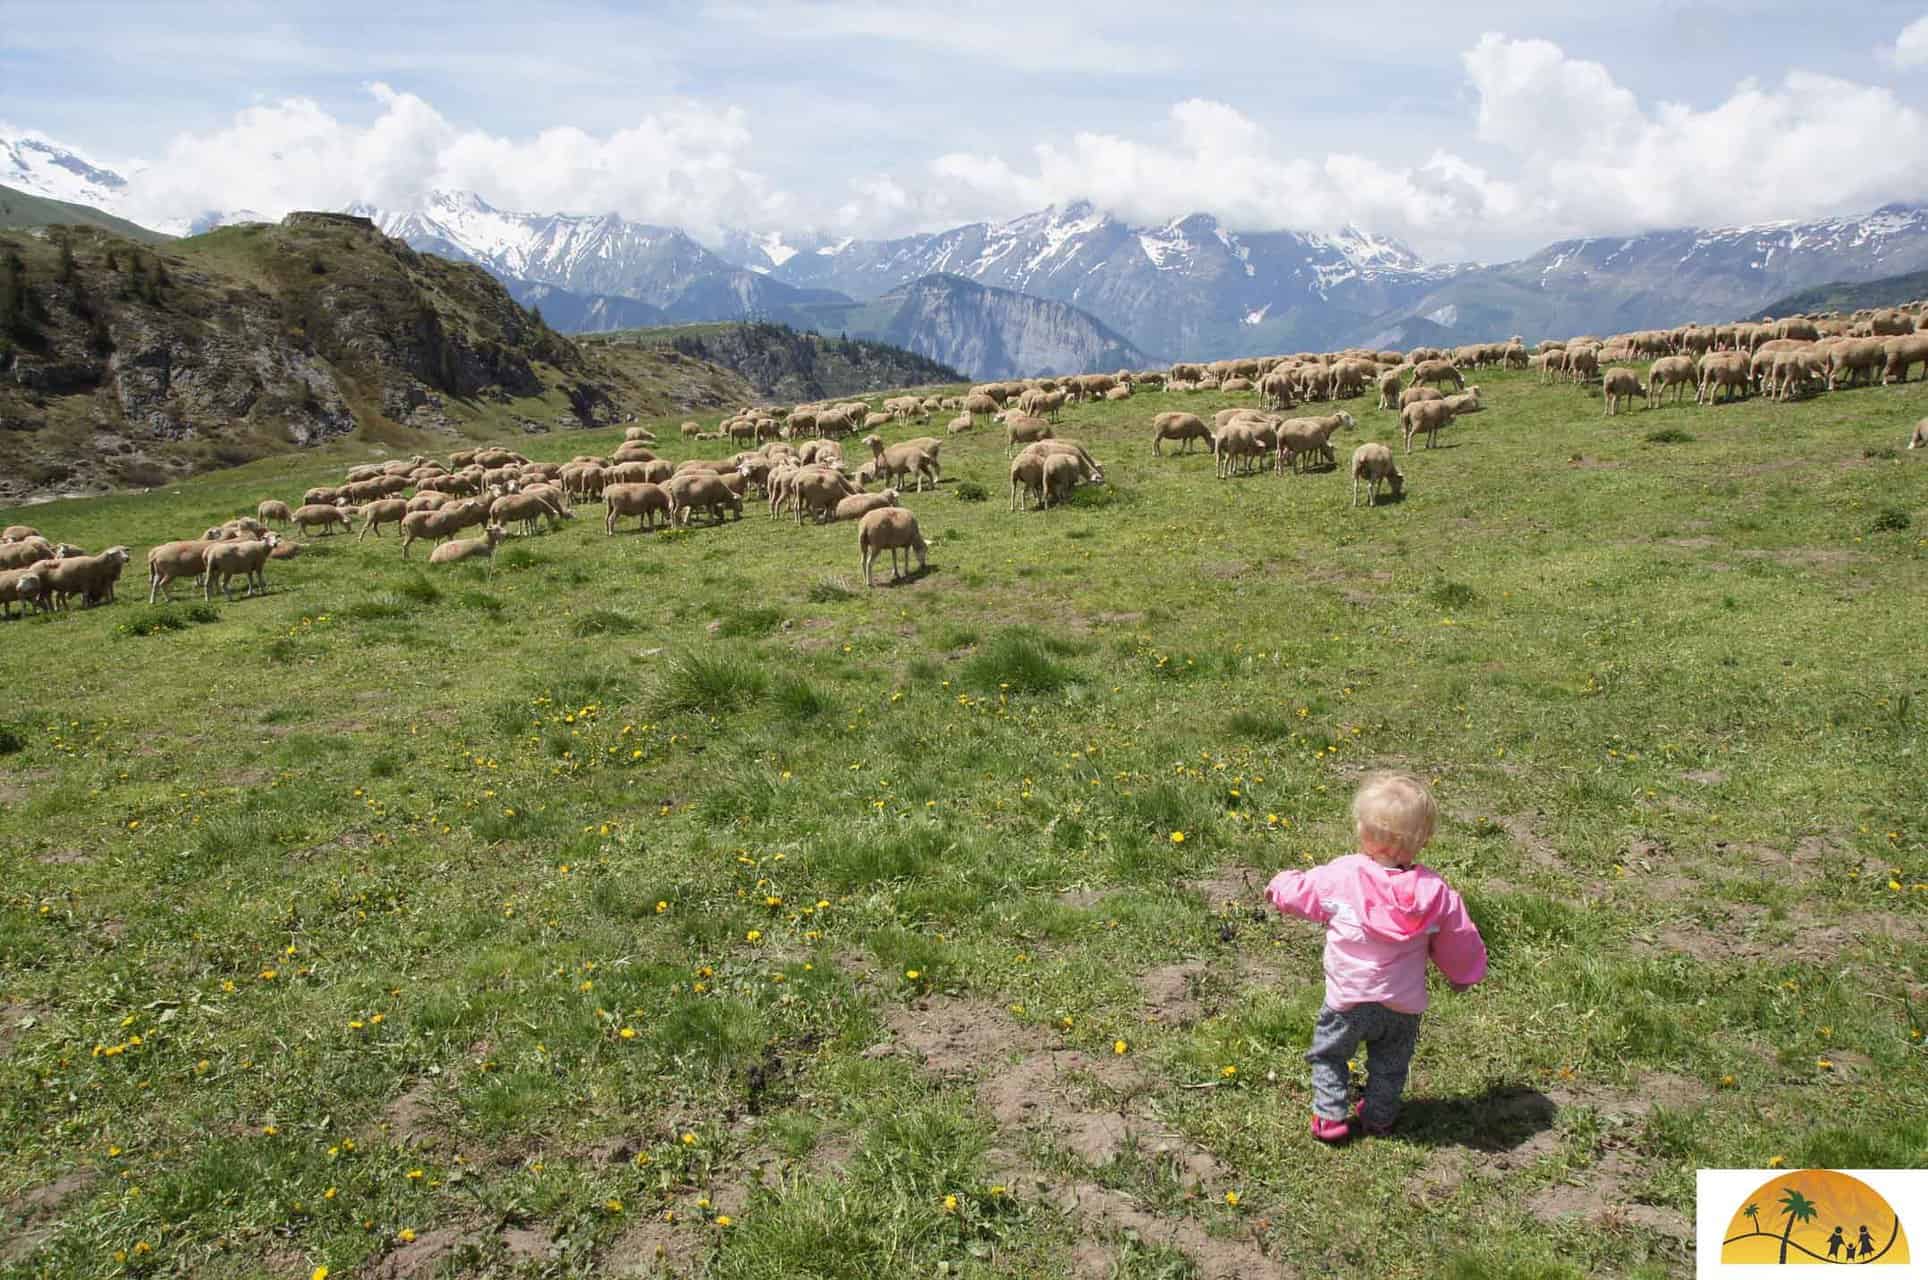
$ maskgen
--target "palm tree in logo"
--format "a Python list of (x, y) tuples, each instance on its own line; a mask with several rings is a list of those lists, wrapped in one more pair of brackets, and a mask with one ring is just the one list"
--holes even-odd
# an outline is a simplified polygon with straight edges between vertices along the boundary
[(1786, 1216), (1787, 1222), (1783, 1232), (1778, 1262), (1786, 1265), (1792, 1227), (1798, 1222), (1805, 1223), (1813, 1220), (1817, 1214), (1817, 1205), (1792, 1188), (1784, 1190), (1779, 1211)]
[(1749, 1203), (1742, 1211), (1743, 1215), (1749, 1218), (1753, 1231), (1759, 1232), (1758, 1221), (1759, 1208), (1757, 1203)]

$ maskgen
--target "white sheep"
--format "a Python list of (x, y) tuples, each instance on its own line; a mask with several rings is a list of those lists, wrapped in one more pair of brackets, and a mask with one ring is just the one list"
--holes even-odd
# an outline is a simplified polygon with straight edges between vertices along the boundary
[(651, 482), (636, 482), (606, 486), (603, 497), (606, 503), (605, 532), (614, 536), (619, 518), (626, 516), (638, 516), (640, 528), (645, 531), (655, 527), (655, 517), (660, 514), (665, 527), (671, 522), (670, 496), (661, 485)]
[(860, 557), (867, 587), (873, 585), (873, 564), (879, 553), (888, 548), (892, 557), (893, 582), (901, 576), (898, 567), (899, 552), (904, 551), (906, 570), (910, 553), (915, 552), (920, 573), (927, 567), (927, 549), (914, 514), (905, 508), (891, 507), (868, 512), (860, 521), (859, 530)]
[(130, 556), (127, 546), (115, 545), (96, 555), (79, 555), (38, 562), (32, 569), (42, 582), (46, 599), (58, 608), (67, 609), (72, 596), (81, 595), (85, 605), (113, 602), (115, 584)]
[(275, 533), (268, 533), (262, 539), (245, 541), (221, 541), (210, 544), (203, 553), (203, 572), (202, 579), (204, 599), (211, 599), (212, 589), (218, 575), (225, 598), (232, 602), (230, 579), (236, 574), (244, 575), (247, 585), (246, 595), (267, 592), (263, 566), (281, 540)]
[(898, 505), (900, 495), (897, 490), (888, 488), (874, 494), (862, 493), (843, 498), (838, 503), (832, 515), (833, 521), (857, 520), (873, 511)]
[(1358, 505), (1360, 480), (1366, 480), (1368, 505), (1376, 506), (1380, 483), (1386, 482), (1394, 499), (1403, 497), (1403, 475), (1397, 467), (1394, 456), (1389, 447), (1381, 443), (1371, 442), (1356, 447), (1351, 462), (1353, 485), (1352, 505)]
[(435, 547), (430, 555), (430, 564), (444, 564), (457, 562), (478, 556), (488, 559), (488, 571), (491, 577), (493, 573), (493, 556), (496, 545), (507, 536), (506, 528), (498, 523), (491, 523), (485, 527), (484, 537), (475, 539), (456, 539), (445, 542)]

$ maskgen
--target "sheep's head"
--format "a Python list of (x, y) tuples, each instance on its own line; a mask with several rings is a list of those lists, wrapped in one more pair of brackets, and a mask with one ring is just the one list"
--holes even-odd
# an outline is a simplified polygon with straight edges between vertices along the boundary
[(1908, 446), (1909, 449), (1928, 447), (1928, 418), (1914, 426)]
[(886, 488), (877, 495), (880, 499), (882, 505), (894, 507), (898, 505), (900, 494), (895, 488)]
[(125, 565), (132, 558), (129, 548), (124, 545), (115, 545), (105, 550), (101, 555), (102, 560), (118, 565)]

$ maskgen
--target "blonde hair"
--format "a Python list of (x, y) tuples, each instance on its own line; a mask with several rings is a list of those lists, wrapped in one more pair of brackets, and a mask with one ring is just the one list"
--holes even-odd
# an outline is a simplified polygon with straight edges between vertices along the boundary
[(1374, 772), (1362, 781), (1353, 799), (1352, 810), (1356, 833), (1361, 841), (1397, 849), (1409, 858), (1417, 855), (1431, 839), (1435, 831), (1437, 810), (1434, 798), (1423, 782), (1409, 774), (1398, 772)]

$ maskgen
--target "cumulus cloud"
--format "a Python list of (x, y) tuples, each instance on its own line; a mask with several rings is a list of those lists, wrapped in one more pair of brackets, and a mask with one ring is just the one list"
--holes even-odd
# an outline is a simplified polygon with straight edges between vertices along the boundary
[(1915, 20), (1901, 30), (1891, 50), (1886, 51), (1897, 66), (1910, 68), (1928, 65), (1928, 15)]
[(1476, 101), (1472, 135), (1485, 147), (1483, 163), (1441, 145), (1416, 162), (1392, 163), (1360, 149), (1317, 153), (1267, 131), (1228, 103), (1195, 98), (1172, 106), (1160, 136), (1142, 139), (1089, 131), (1034, 146), (1029, 166), (982, 154), (945, 154), (931, 164), (929, 190), (899, 212), (931, 222), (962, 210), (1025, 207), (1086, 197), (1130, 220), (1159, 221), (1205, 210), (1241, 229), (1336, 228), (1348, 223), (1404, 238), (1434, 257), (1517, 252), (1563, 236), (1625, 233), (1662, 227), (1852, 213), (1928, 192), (1928, 117), (1887, 89), (1796, 70), (1772, 86), (1744, 83), (1706, 110), (1666, 101), (1644, 105), (1601, 64), (1568, 56), (1556, 43), (1487, 34), (1461, 56)]
[(308, 99), (292, 99), (248, 108), (217, 132), (177, 136), (163, 158), (137, 177), (127, 201), (131, 213), (159, 225), (182, 223), (210, 210), (246, 210), (270, 218), (297, 208), (339, 208), (359, 200), (389, 208), (413, 208), (432, 189), (475, 191), (501, 208), (542, 212), (619, 212), (635, 220), (676, 223), (704, 233), (729, 225), (768, 225), (792, 214), (788, 199), (748, 165), (753, 138), (742, 110), (682, 104), (645, 116), (630, 126), (599, 135), (568, 125), (517, 140), (456, 126), (421, 97), (376, 83), (369, 90), (379, 110), (366, 125), (343, 121)]

